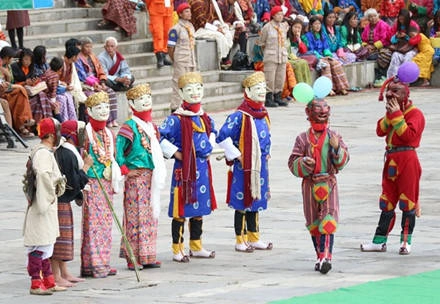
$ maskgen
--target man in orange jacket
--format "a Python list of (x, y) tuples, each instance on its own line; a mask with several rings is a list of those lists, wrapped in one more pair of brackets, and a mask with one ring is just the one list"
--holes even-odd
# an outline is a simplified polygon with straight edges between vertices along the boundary
[(166, 58), (167, 50), (168, 33), (172, 25), (173, 2), (170, 0), (144, 0), (149, 13), (150, 20), (149, 21), (149, 29), (153, 36), (153, 44), (154, 52), (156, 56), (157, 60), (157, 67), (160, 68), (166, 65), (171, 65), (172, 63)]

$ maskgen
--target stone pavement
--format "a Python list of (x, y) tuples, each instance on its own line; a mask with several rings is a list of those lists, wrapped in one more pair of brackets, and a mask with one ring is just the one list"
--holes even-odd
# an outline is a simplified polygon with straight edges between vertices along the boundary
[[(223, 161), (213, 161), (214, 180), (219, 207), (212, 215), (205, 218), (204, 233), (204, 247), (216, 251), (216, 258), (211, 260), (193, 259), (189, 264), (179, 264), (171, 261), (170, 219), (166, 215), (168, 188), (163, 191), (162, 211), (159, 222), (158, 258), (163, 264), (162, 269), (141, 270), (141, 283), (137, 283), (133, 272), (127, 270), (124, 260), (118, 258), (120, 237), (115, 225), (113, 231), (112, 265), (118, 269), (118, 276), (101, 279), (90, 279), (65, 292), (48, 297), (30, 296), (21, 231), (26, 203), (21, 190), (21, 182), (28, 151), (20, 147), (9, 151), (1, 143), (0, 160), (0, 248), (0, 303), (127, 303), (257, 303), (326, 291), (372, 281), (418, 273), (439, 268), (440, 227), (438, 223), (440, 204), (436, 201), (439, 184), (438, 163), (440, 157), (438, 135), (440, 131), (440, 107), (438, 100), (439, 89), (413, 89), (411, 95), (417, 105), (425, 113), (427, 122), (419, 154), (423, 169), (420, 200), (423, 214), (417, 222), (413, 240), (413, 253), (409, 256), (398, 256), (401, 212), (390, 236), (387, 253), (360, 253), (359, 243), (371, 239), (379, 217), (378, 203), (384, 147), (384, 139), (375, 136), (376, 121), (384, 112), (384, 104), (377, 102), (377, 89), (328, 99), (332, 109), (331, 124), (343, 137), (349, 148), (351, 159), (347, 167), (338, 175), (341, 211), (340, 226), (335, 239), (333, 270), (325, 276), (313, 271), (315, 256), (302, 214), (301, 181), (289, 172), (287, 163), (296, 135), (308, 127), (302, 104), (292, 104), (287, 108), (270, 109), (273, 146), (270, 167), (272, 198), (269, 209), (260, 215), (260, 229), (263, 240), (271, 240), (275, 244), (272, 251), (259, 251), (249, 254), (234, 252), (233, 212), (224, 203), (226, 184), (226, 167)], [(80, 209), (73, 204), (75, 223), (75, 260), (68, 265), (74, 274), (79, 274), (80, 229), (81, 217)], [(229, 111), (212, 114), (218, 128), (223, 123)], [(115, 196), (114, 203), (117, 213), (121, 216), (122, 194)], [(167, 166), (170, 171), (172, 162), (168, 161)]]

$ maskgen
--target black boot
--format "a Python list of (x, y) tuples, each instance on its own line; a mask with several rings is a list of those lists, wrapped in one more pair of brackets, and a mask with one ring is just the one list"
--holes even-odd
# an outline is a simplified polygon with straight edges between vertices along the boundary
[(281, 92), (279, 92), (274, 94), (274, 102), (280, 106), (288, 106), (288, 103), (282, 100), (281, 96)]
[(164, 63), (164, 57), (163, 57), (161, 52), (157, 52), (155, 55), (156, 55), (157, 63), (157, 67), (158, 69), (162, 68), (165, 64)]
[(278, 104), (274, 102), (273, 95), (273, 93), (271, 92), (267, 92), (266, 95), (265, 106), (268, 107), (278, 107)]
[(167, 53), (163, 53), (162, 51), (161, 55), (162, 53), (162, 57), (163, 59), (164, 65), (172, 65), (172, 61), (168, 60), (167, 55)]

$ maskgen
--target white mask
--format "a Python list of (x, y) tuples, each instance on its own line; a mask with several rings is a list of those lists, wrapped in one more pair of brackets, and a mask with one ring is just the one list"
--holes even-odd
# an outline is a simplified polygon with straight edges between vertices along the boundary
[(109, 117), (110, 111), (110, 104), (105, 102), (103, 102), (99, 104), (88, 108), (88, 114), (89, 116), (97, 121), (107, 121)]
[(130, 103), (131, 108), (137, 112), (144, 112), (148, 111), (152, 109), (152, 96), (149, 94), (145, 94), (138, 98), (133, 100), (129, 100), (129, 105)]
[(179, 90), (179, 94), (182, 99), (187, 102), (191, 104), (194, 104), (201, 103), (203, 96), (203, 85), (200, 83), (189, 83)]
[(245, 88), (245, 92), (248, 98), (252, 100), (253, 101), (260, 102), (264, 102), (266, 97), (266, 83), (264, 82), (260, 82), (248, 88)]

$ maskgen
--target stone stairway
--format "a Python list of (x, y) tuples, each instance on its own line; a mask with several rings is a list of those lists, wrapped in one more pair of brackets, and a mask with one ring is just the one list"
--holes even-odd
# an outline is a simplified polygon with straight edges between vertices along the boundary
[[(90, 37), (94, 42), (94, 52), (97, 56), (103, 49), (103, 43), (107, 37), (112, 36), (119, 40), (118, 49), (126, 59), (135, 77), (137, 83), (150, 83), (154, 102), (153, 115), (156, 119), (161, 118), (169, 114), (169, 103), (171, 92), (171, 77), (172, 71), (171, 67), (165, 67), (161, 69), (156, 69), (156, 58), (152, 51), (153, 45), (151, 35), (148, 29), (148, 14), (144, 12), (135, 12), (138, 32), (129, 39), (122, 37), (120, 32), (109, 30), (97, 30), (97, 22), (102, 19), (100, 5), (89, 1), (94, 7), (89, 9), (81, 8), (76, 8), (72, 1), (66, 0), (56, 0), (54, 9), (34, 10), (29, 10), (31, 24), (25, 31), (24, 43), (25, 47), (33, 49), (36, 45), (45, 45), (48, 51), (47, 58), (64, 55), (64, 42), (70, 38)], [(202, 58), (199, 68), (204, 79), (205, 95), (203, 106), (207, 112), (235, 108), (240, 102), (243, 96), (240, 82), (248, 72), (224, 72), (203, 63), (207, 58)], [(125, 120), (129, 112), (124, 93), (118, 93), (118, 120), (121, 122)], [(212, 42), (210, 50), (206, 46), (206, 41), (197, 41), (196, 50), (198, 54), (215, 58), (209, 53), (212, 49)], [(5, 25), (6, 19), (6, 12), (0, 12), (0, 22)]]

